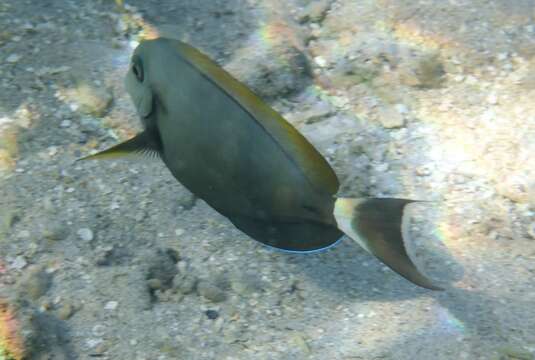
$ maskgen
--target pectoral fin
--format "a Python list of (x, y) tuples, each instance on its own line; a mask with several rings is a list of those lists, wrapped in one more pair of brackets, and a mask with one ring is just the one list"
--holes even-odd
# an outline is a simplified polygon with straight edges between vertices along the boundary
[(86, 156), (79, 159), (76, 161), (84, 160), (107, 159), (113, 159), (136, 155), (144, 155), (152, 158), (159, 157), (161, 151), (159, 144), (148, 131), (144, 131), (132, 138), (124, 142), (102, 151), (95, 154)]

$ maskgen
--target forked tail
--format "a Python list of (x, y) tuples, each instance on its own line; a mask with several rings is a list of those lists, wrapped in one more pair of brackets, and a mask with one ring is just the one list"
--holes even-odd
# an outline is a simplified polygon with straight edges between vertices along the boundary
[(403, 240), (408, 238), (407, 226), (403, 222), (408, 217), (404, 216), (405, 205), (416, 201), (411, 200), (391, 198), (366, 198), (362, 199), (348, 198), (338, 198), (335, 203), (334, 214), (339, 229), (358, 243), (366, 250), (375, 256), (393, 270), (415, 284), (428, 289), (439, 290), (444, 290), (432, 284), (430, 280), (421, 274), (408, 255)]

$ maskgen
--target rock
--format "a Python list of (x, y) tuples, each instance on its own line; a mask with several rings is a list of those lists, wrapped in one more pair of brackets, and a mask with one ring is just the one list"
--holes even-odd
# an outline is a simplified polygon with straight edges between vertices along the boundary
[(190, 274), (177, 274), (173, 279), (173, 288), (178, 292), (184, 295), (190, 294), (194, 291), (198, 281), (196, 277)]
[(6, 31), (0, 31), (0, 46), (1, 46), (5, 43), (6, 43), (12, 38), (12, 34), (10, 32)]
[(413, 59), (408, 60), (401, 64), (400, 67), (401, 79), (404, 84), (415, 87), (424, 88), (435, 88), (440, 86), (443, 82), (445, 73), (443, 65), (440, 60), (439, 55), (432, 53), (430, 54), (422, 54)]
[(217, 319), (219, 316), (219, 315), (218, 311), (214, 310), (206, 310), (205, 313), (208, 319), (213, 320)]
[(66, 227), (61, 222), (57, 221), (51, 221), (46, 224), (45, 230), (44, 228), (43, 232), (43, 236), (46, 240), (53, 241), (60, 241), (64, 239), (68, 236), (68, 231)]
[(52, 283), (52, 276), (46, 272), (44, 268), (35, 266), (33, 266), (27, 270), (27, 272), (21, 281), (19, 286), (19, 290), (22, 294), (26, 294), (33, 300), (37, 300), (47, 292)]
[(62, 320), (66, 320), (70, 318), (74, 313), (76, 309), (75, 308), (72, 303), (68, 302), (65, 302), (59, 309), (57, 313), (58, 318)]
[(244, 296), (248, 296), (254, 293), (259, 293), (262, 291), (263, 285), (261, 281), (258, 276), (253, 274), (247, 273), (241, 273), (236, 276), (230, 279), (230, 285), (232, 290), (238, 294)]
[(66, 119), (64, 120), (62, 120), (61, 124), (60, 122), (60, 127), (65, 128), (71, 127), (72, 123), (70, 120)]
[(188, 264), (185, 260), (181, 260), (177, 263), (177, 268), (178, 270), (181, 274), (185, 274), (189, 271)]
[(150, 290), (158, 290), (162, 288), (162, 282), (158, 279), (152, 278), (147, 280), (147, 284)]
[(86, 84), (81, 84), (76, 90), (76, 95), (75, 101), (79, 104), (79, 108), (83, 113), (91, 115), (96, 117), (100, 117), (104, 116), (107, 112), (113, 100), (113, 96), (108, 90), (102, 89), (98, 89), (90, 86)]
[(0, 234), (7, 234), (15, 223), (19, 220), (19, 217), (16, 212), (13, 211), (6, 208), (0, 213)]
[(304, 353), (306, 354), (310, 354), (310, 349), (303, 335), (297, 332), (295, 332), (291, 335), (290, 339), (292, 343)]
[(326, 15), (326, 14), (330, 7), (331, 1), (329, 0), (319, 0), (315, 1), (311, 1), (303, 10), (298, 18), (299, 23), (312, 22), (322, 22)]
[(120, 253), (119, 255), (112, 244), (108, 246), (99, 246), (95, 249), (96, 253), (94, 259), (95, 264), (99, 266), (108, 266), (120, 262)]
[(516, 346), (512, 345), (504, 345), (497, 349), (498, 353), (501, 355), (500, 358), (520, 360), (533, 360), (534, 356), (531, 352), (521, 347)]
[(394, 108), (389, 106), (383, 106), (378, 109), (378, 119), (382, 126), (389, 129), (394, 128), (398, 128), (404, 126), (405, 122), (402, 114)]
[(179, 256), (177, 251), (170, 248), (158, 249), (154, 255), (149, 260), (149, 264), (146, 277), (148, 286), (151, 291), (157, 290), (165, 290), (171, 288), (173, 284), (173, 279), (178, 272), (176, 264), (178, 262)]
[(82, 240), (88, 242), (93, 240), (94, 239), (94, 235), (91, 229), (87, 228), (82, 228), (77, 231), (77, 233), (78, 237)]
[(183, 190), (179, 195), (177, 199), (177, 202), (178, 206), (185, 210), (190, 210), (195, 206), (197, 199), (197, 197), (192, 193), (186, 190)]
[(311, 124), (319, 122), (323, 120), (330, 115), (333, 111), (329, 104), (325, 102), (317, 102), (309, 109), (300, 114), (299, 113), (299, 118), (303, 119), (306, 124)]
[(497, 193), (507, 198), (516, 203), (535, 203), (535, 181), (530, 181), (529, 174), (515, 173), (507, 173), (501, 181), (497, 183), (496, 188)]
[[(224, 68), (243, 82), (262, 98), (271, 98), (292, 93), (303, 89), (309, 82), (310, 67), (307, 58), (303, 52), (303, 42), (299, 35), (298, 29), (291, 28), (289, 25), (280, 23), (271, 23), (268, 29), (263, 28), (249, 38), (247, 44), (235, 53), (230, 62)], [(262, 46), (258, 46), (259, 40), (269, 35), (269, 40), (262, 40)]]
[(197, 291), (199, 295), (212, 302), (216, 303), (220, 302), (225, 301), (227, 297), (224, 291), (220, 288), (214, 284), (205, 280), (198, 283), (197, 287)]

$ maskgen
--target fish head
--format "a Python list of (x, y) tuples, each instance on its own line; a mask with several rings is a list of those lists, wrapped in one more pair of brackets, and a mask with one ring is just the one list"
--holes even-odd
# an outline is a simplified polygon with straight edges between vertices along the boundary
[(167, 112), (171, 101), (170, 95), (181, 83), (182, 79), (181, 72), (181, 67), (184, 63), (180, 60), (180, 47), (182, 43), (178, 40), (165, 38), (157, 38), (143, 41), (139, 44), (132, 55), (129, 69), (125, 77), (125, 87), (130, 96), (145, 127), (148, 128), (152, 126), (157, 127), (158, 115)]
[(146, 49), (142, 42), (136, 49), (132, 55), (129, 68), (124, 81), (125, 87), (131, 98), (142, 121), (145, 128), (149, 127), (150, 118), (154, 111), (155, 104), (154, 103), (153, 87), (151, 84), (151, 72), (149, 68), (150, 60), (149, 52)]

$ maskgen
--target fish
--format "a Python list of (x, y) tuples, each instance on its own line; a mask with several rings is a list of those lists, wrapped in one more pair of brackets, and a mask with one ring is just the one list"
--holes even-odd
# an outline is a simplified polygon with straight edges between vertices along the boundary
[(316, 252), (334, 246), (346, 235), (393, 270), (414, 284), (427, 289), (442, 290), (418, 270), (406, 251), (405, 240), (409, 239), (406, 211), (408, 205), (417, 201), (397, 198), (353, 198), (337, 196), (340, 184), (337, 176), (328, 162), (300, 132), (251, 90), (202, 52), (187, 43), (174, 39), (160, 37), (141, 42), (134, 51), (124, 82), (143, 126), (143, 131), (126, 141), (79, 160), (118, 158), (135, 154), (142, 154), (160, 158), (175, 178), (195, 195), (225, 217), (237, 228), (250, 237), (270, 247), (296, 253)]

